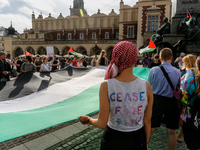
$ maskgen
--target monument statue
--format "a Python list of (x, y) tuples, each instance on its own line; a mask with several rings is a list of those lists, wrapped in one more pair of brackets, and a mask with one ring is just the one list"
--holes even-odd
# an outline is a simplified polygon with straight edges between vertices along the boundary
[[(187, 38), (186, 36), (187, 40), (192, 40), (200, 36), (200, 26), (197, 20), (197, 18), (200, 14), (194, 14), (194, 10), (195, 9), (191, 8), (190, 7), (189, 12), (192, 17), (193, 18), (187, 17), (183, 18), (180, 23), (178, 27), (179, 34), (180, 33), (186, 34)], [(188, 21), (191, 19), (190, 23), (188, 25)]]
[(84, 8), (84, 4), (83, 0), (74, 0), (74, 9), (83, 9)]
[(156, 31), (158, 33), (153, 35), (152, 36), (151, 38), (154, 42), (155, 43), (162, 40), (162, 36), (165, 34), (170, 34), (170, 28), (171, 24), (168, 22), (168, 18), (166, 16), (163, 20), (164, 24)]

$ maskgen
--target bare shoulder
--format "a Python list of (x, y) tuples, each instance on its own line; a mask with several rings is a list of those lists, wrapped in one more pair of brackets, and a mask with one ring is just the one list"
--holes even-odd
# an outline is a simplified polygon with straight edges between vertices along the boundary
[(106, 89), (108, 88), (108, 83), (106, 79), (105, 81), (101, 83), (101, 88)]

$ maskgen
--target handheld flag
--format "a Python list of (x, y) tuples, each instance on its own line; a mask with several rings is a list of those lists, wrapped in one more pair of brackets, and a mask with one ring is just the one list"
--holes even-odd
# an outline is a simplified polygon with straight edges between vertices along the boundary
[(145, 53), (154, 51), (156, 48), (156, 47), (153, 41), (150, 39), (149, 45), (145, 48), (141, 49), (139, 52), (140, 54), (144, 54)]
[(82, 57), (83, 55), (74, 51), (72, 47), (67, 51), (74, 55), (78, 57)]
[(26, 51), (26, 56), (31, 56), (32, 58), (32, 54), (30, 54), (30, 53)]
[(187, 27), (190, 27), (190, 24), (192, 20), (192, 18), (191, 14), (187, 11), (187, 18), (189, 18), (189, 20), (185, 23), (189, 26)]

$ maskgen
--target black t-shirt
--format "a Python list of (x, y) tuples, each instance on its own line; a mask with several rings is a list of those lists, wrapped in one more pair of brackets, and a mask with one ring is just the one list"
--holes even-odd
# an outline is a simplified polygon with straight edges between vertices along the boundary
[(161, 64), (161, 62), (156, 63), (154, 62), (152, 63), (151, 64), (151, 68), (158, 66), (162, 65)]
[[(52, 71), (57, 70), (59, 68), (57, 66), (53, 66), (52, 69)], [(58, 64), (58, 61), (56, 60), (54, 60), (53, 64)]]
[(39, 66), (43, 63), (42, 62), (41, 60), (35, 62), (36, 67), (37, 67), (37, 71), (38, 73), (40, 71), (40, 67), (39, 67), (36, 66)]
[(17, 67), (17, 72), (21, 72), (20, 71), (21, 66), (23, 63), (21, 60), (18, 60), (17, 63), (17, 65), (19, 64), (20, 66), (18, 66)]
[(67, 60), (60, 60), (61, 68), (61, 69), (64, 68), (66, 61)]
[(86, 67), (87, 67), (87, 61), (85, 59), (83, 62), (83, 66)]

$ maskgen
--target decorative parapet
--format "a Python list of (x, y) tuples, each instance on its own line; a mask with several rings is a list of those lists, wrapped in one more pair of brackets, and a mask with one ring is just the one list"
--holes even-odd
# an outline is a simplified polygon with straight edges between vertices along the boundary
[[(37, 45), (52, 44), (95, 44), (95, 40), (70, 40), (66, 41), (13, 41), (12, 44), (15, 45)], [(116, 44), (121, 41), (119, 40), (98, 40), (98, 44)], [(127, 40), (133, 43), (136, 43), (136, 40)]]

